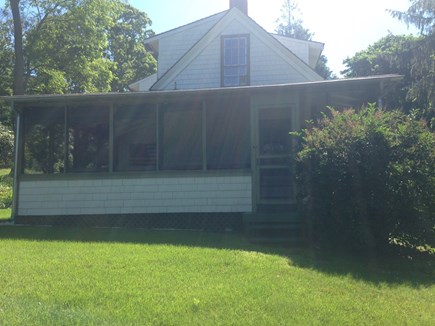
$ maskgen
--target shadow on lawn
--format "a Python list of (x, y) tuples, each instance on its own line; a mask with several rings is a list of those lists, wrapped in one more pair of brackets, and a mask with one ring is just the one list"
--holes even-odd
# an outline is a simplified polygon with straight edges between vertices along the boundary
[(179, 231), (109, 228), (64, 228), (42, 227), (12, 227), (2, 226), (0, 230), (0, 239), (6, 239), (40, 241), (102, 242), (146, 244), (151, 245), (167, 245), (197, 247), (234, 250), (255, 251), (267, 254), (273, 254), (288, 258), (289, 266), (311, 269), (325, 274), (341, 276), (350, 276), (355, 279), (376, 284), (384, 284), (390, 286), (404, 284), (414, 287), (435, 285), (435, 257), (429, 255), (409, 257), (387, 255), (369, 256), (362, 257), (358, 255), (308, 246), (272, 246), (252, 244), (243, 235), (230, 233), (215, 233), (195, 231)]

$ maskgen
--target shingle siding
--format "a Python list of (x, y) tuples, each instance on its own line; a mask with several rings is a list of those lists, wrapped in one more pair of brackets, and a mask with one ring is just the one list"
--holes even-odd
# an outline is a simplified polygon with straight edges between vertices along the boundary
[(250, 176), (226, 176), (224, 177), (179, 177), (103, 180), (70, 180), (48, 181), (21, 181), (20, 186), (18, 215), (25, 216), (53, 215), (119, 214), (146, 213), (169, 213), (190, 212), (194, 213), (231, 212), (252, 212), (252, 182)]
[(163, 37), (159, 41), (158, 73), (159, 79), (169, 69), (189, 50), (214, 26), (221, 17), (219, 14), (215, 17), (193, 24), (191, 28), (184, 30), (184, 29), (177, 33), (170, 33), (167, 37)]
[[(210, 43), (202, 53), (198, 56), (169, 84), (165, 88), (165, 90), (182, 89), (215, 88), (221, 86), (221, 35), (232, 35), (249, 34), (248, 29), (239, 22), (235, 20), (225, 28), (221, 34)], [(267, 47), (257, 36), (250, 34), (250, 85), (267, 85), (288, 83), (303, 82), (309, 81), (294, 69), (282, 58), (274, 51)], [(174, 40), (174, 44), (178, 44), (179, 40)], [(176, 51), (181, 51), (179, 47)]]

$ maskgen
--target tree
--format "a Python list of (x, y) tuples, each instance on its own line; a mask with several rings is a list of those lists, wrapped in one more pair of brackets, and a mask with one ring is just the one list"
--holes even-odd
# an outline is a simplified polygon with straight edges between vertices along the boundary
[(425, 100), (418, 103), (416, 99), (412, 99), (407, 96), (410, 90), (413, 80), (411, 73), (412, 69), (413, 53), (420, 38), (412, 36), (402, 36), (388, 35), (371, 45), (365, 50), (356, 53), (353, 57), (344, 59), (344, 63), (347, 68), (341, 73), (347, 77), (357, 77), (387, 74), (399, 74), (404, 76), (398, 87), (394, 90), (390, 91), (385, 100), (386, 105), (390, 107), (402, 108), (409, 112), (414, 106), (421, 107), (426, 105)]
[[(13, 91), (13, 77), (14, 55), (13, 43), (10, 38), (11, 34), (10, 32), (11, 26), (8, 25), (3, 18), (6, 14), (6, 12), (0, 10), (0, 77), (0, 96), (8, 96), (12, 95)], [(10, 106), (4, 102), (0, 101), (0, 123), (11, 128), (12, 128), (12, 116)]]
[(24, 95), (24, 64), (23, 41), (23, 35), (21, 18), (19, 6), (21, 0), (10, 0), (10, 4), (13, 18), (14, 34), (14, 47), (15, 53), (14, 74), (13, 91), (14, 95)]
[(151, 21), (146, 14), (129, 5), (125, 4), (117, 17), (116, 22), (110, 29), (108, 33), (108, 44), (107, 55), (110, 60), (116, 64), (113, 70), (114, 78), (111, 84), (111, 91), (126, 91), (131, 82), (145, 78), (156, 71), (156, 61), (152, 54), (147, 51), (144, 44), (146, 38), (153, 36), (154, 32), (147, 27), (151, 25)]
[(390, 10), (391, 15), (408, 24), (414, 25), (419, 29), (420, 33), (423, 37), (418, 41), (413, 52), (413, 56), (411, 74), (413, 82), (407, 95), (411, 100), (425, 99), (427, 103), (427, 108), (432, 110), (432, 116), (435, 116), (434, 112), (435, 108), (435, 2), (432, 0), (410, 0), (411, 4), (407, 11), (403, 12)]
[(335, 74), (332, 71), (328, 66), (327, 64), (328, 60), (326, 56), (325, 55), (321, 55), (318, 62), (317, 63), (315, 70), (320, 76), (327, 80), (336, 78)]
[(409, 24), (414, 24), (420, 31), (420, 37), (390, 35), (373, 44), (366, 50), (360, 52), (351, 58), (347, 58), (344, 62), (347, 67), (343, 74), (354, 77), (388, 73), (397, 73), (405, 76), (399, 90), (391, 94), (390, 104), (399, 106), (409, 111), (413, 108), (425, 109), (425, 118), (429, 120), (434, 117), (435, 97), (435, 2), (430, 0), (412, 0), (409, 9), (404, 12), (390, 10), (391, 15)]
[(13, 161), (14, 141), (14, 137), (13, 133), (9, 128), (5, 126), (0, 122), (0, 168), (7, 168), (11, 167)]
[(300, 13), (300, 11), (297, 2), (290, 0), (284, 0), (281, 10), (281, 17), (275, 22), (279, 24), (276, 29), (277, 34), (294, 38), (304, 40), (311, 40), (314, 34), (310, 32), (309, 29), (303, 27), (303, 23), (302, 19), (295, 16), (295, 13)]
[(411, 6), (405, 12), (393, 10), (388, 10), (392, 16), (404, 22), (408, 25), (412, 24), (416, 26), (419, 30), (422, 35), (430, 35), (435, 33), (435, 2), (432, 0), (408, 0), (411, 2)]
[[(281, 17), (275, 21), (278, 25), (275, 31), (279, 35), (290, 37), (302, 40), (311, 40), (314, 35), (308, 29), (304, 27), (302, 19), (296, 16), (295, 13), (300, 13), (300, 11), (297, 2), (290, 0), (284, 0), (281, 10)], [(325, 79), (331, 79), (335, 78), (333, 73), (327, 65), (327, 60), (326, 56), (322, 55), (319, 60), (316, 66), (315, 71), (321, 76)]]
[[(148, 28), (151, 23), (146, 14), (137, 10), (120, 0), (21, 0), (20, 5), (23, 29), (24, 79), (24, 88), (26, 92), (31, 94), (52, 93), (67, 93), (104, 92), (114, 90), (124, 90), (126, 85), (134, 80), (142, 78), (154, 72), (156, 64), (155, 60), (143, 47), (143, 40), (153, 33)], [(16, 39), (14, 34), (10, 39)], [(138, 72), (134, 73), (135, 68)]]

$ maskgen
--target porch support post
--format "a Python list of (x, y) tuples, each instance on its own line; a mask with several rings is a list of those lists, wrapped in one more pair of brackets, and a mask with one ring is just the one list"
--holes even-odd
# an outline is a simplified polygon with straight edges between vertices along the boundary
[(206, 103), (204, 99), (202, 102), (202, 167), (203, 171), (206, 171), (207, 169), (207, 154), (206, 137), (207, 133), (206, 126)]
[(69, 146), (69, 139), (68, 112), (68, 107), (69, 106), (65, 105), (64, 110), (64, 133), (65, 131), (64, 138), (64, 142), (65, 146), (64, 153), (64, 173), (65, 175), (68, 171), (68, 166)]
[(161, 148), (160, 143), (160, 120), (159, 115), (160, 117), (160, 106), (157, 102), (156, 104), (155, 107), (156, 118), (155, 116), (156, 130), (156, 171), (159, 171), (160, 169), (160, 158), (161, 154), (160, 152)]
[(250, 98), (249, 102), (250, 122), (251, 158), (251, 174), (252, 190), (251, 194), (252, 198), (252, 211), (253, 213), (257, 212), (258, 191), (259, 183), (257, 162), (258, 140), (258, 118), (257, 116), (258, 112), (258, 108), (254, 107), (253, 102)]
[(22, 119), (22, 112), (16, 109), (13, 101), (12, 103), (12, 108), (16, 115), (15, 140), (14, 174), (13, 179), (13, 201), (11, 217), (13, 223), (15, 223), (15, 219), (18, 213), (18, 207), (19, 203), (18, 199), (19, 195), (19, 177), (22, 171), (22, 152), (23, 150), (22, 131), (23, 124)]
[(384, 81), (381, 80), (380, 83), (380, 92), (378, 98), (378, 102), (377, 104), (379, 108), (383, 108), (383, 103), (384, 105), (383, 101), (384, 89)]
[(114, 163), (113, 165), (114, 159), (114, 104), (112, 103), (110, 104), (109, 115), (109, 154), (108, 152), (109, 158), (109, 173), (113, 173), (114, 167)]

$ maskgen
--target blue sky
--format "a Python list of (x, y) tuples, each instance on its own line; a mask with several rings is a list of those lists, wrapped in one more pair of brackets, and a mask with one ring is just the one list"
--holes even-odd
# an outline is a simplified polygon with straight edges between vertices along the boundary
[[(406, 25), (391, 17), (385, 9), (406, 10), (409, 6), (409, 0), (299, 0), (298, 2), (305, 27), (314, 33), (314, 40), (325, 43), (324, 54), (328, 57), (329, 65), (337, 74), (344, 69), (342, 62), (346, 57), (351, 56), (389, 33), (398, 34), (408, 34), (416, 31), (407, 29)], [(158, 33), (177, 27), (227, 9), (228, 9), (230, 0), (129, 0), (130, 4), (146, 12), (153, 21), (152, 29)], [(249, 14), (253, 19), (269, 32), (274, 32), (276, 25), (276, 19), (280, 17), (280, 11), (283, 0), (248, 0)]]

